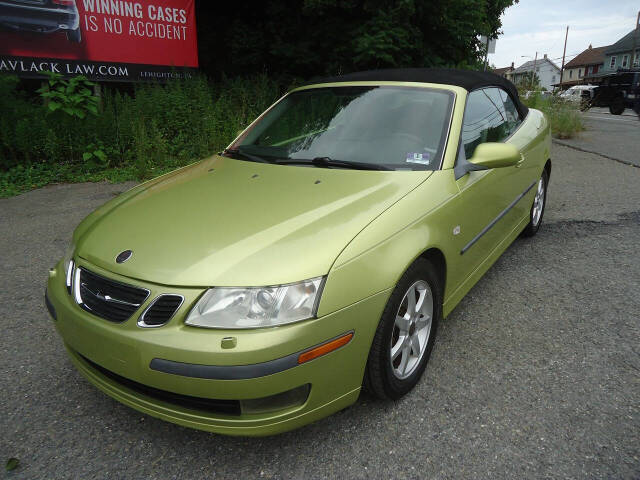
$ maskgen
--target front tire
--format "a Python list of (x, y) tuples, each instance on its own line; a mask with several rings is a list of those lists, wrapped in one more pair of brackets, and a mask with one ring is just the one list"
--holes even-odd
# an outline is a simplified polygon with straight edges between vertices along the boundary
[(530, 221), (523, 231), (523, 235), (526, 237), (534, 236), (538, 231), (541, 224), (546, 204), (547, 194), (547, 190), (549, 178), (547, 171), (545, 169), (537, 184), (536, 194), (530, 211)]
[(625, 108), (624, 98), (621, 96), (616, 96), (611, 102), (609, 106), (609, 110), (611, 114), (616, 115), (620, 115), (624, 112)]
[(410, 391), (420, 379), (425, 369), (434, 344), (438, 323), (442, 316), (442, 297), (443, 287), (435, 269), (431, 262), (425, 259), (419, 259), (405, 272), (390, 296), (377, 328), (368, 358), (364, 381), (365, 388), (380, 399), (398, 399)]

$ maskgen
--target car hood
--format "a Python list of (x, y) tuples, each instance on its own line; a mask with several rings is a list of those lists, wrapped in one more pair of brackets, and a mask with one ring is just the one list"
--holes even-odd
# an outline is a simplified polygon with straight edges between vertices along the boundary
[[(76, 254), (87, 261), (112, 272), (150, 282), (178, 286), (252, 286), (281, 284), (326, 275), (337, 256), (362, 229), (385, 210), (430, 176), (430, 171), (370, 171), (262, 164), (215, 156), (139, 187), (102, 207), (83, 222), (76, 232)], [(125, 250), (133, 250), (131, 258), (121, 265), (115, 262), (116, 255)]]

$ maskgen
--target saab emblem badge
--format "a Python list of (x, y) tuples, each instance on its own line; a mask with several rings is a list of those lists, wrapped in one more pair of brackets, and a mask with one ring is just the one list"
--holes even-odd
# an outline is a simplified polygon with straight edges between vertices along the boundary
[(120, 264), (126, 262), (132, 255), (132, 250), (126, 250), (119, 253), (115, 259), (116, 263)]

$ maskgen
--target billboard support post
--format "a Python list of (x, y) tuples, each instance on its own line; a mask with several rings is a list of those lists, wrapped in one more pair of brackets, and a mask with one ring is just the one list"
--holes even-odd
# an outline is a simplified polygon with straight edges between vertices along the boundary
[(97, 97), (98, 101), (98, 107), (101, 111), (102, 107), (102, 92), (101, 85), (99, 82), (95, 82), (94, 86), (93, 91), (94, 96)]
[[(42, 80), (41, 82), (41, 86), (43, 89), (44, 90), (48, 91), (49, 89), (49, 85), (47, 80)], [(42, 97), (43, 101), (43, 105), (48, 108), (49, 98), (45, 97)]]

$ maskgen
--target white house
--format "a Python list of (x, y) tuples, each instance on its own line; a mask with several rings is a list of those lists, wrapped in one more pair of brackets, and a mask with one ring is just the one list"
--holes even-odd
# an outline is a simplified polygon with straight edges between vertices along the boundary
[(553, 90), (553, 85), (559, 82), (560, 78), (560, 68), (548, 58), (546, 53), (544, 56), (535, 60), (528, 61), (511, 72), (509, 76), (512, 82), (516, 84), (526, 84), (532, 81), (534, 69), (535, 69), (535, 74), (539, 80), (540, 86), (549, 90)]

